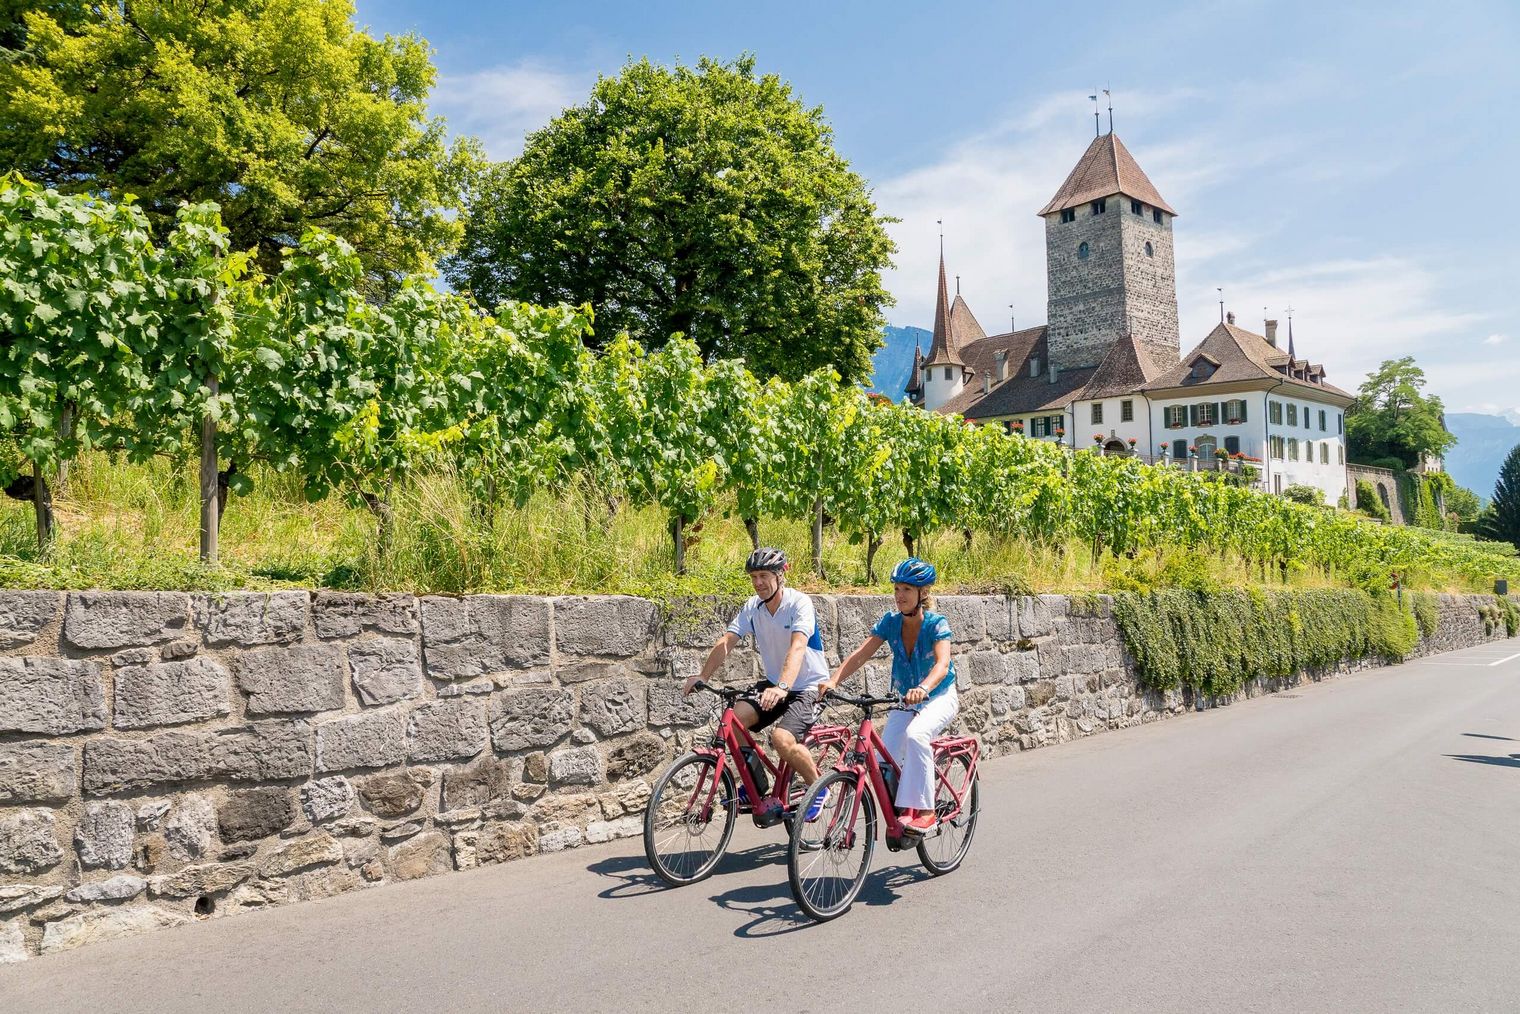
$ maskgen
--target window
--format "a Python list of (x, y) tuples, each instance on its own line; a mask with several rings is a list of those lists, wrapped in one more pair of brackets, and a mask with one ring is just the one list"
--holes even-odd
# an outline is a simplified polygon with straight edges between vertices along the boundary
[(1240, 438), (1237, 436), (1225, 436), (1225, 448), (1226, 452), (1232, 455), (1236, 454), (1240, 452)]
[(1120, 407), (1121, 413), (1121, 421), (1126, 422), (1133, 421), (1133, 400), (1123, 400)]
[(1078, 247), (1078, 254), (1079, 259), (1084, 260), (1088, 259), (1090, 252), (1089, 244), (1084, 241)]
[(1298, 422), (1298, 407), (1296, 403), (1287, 403), (1287, 425), (1292, 426), (1297, 426)]
[(1193, 362), (1192, 367), (1191, 376), (1195, 379), (1206, 379), (1211, 376), (1214, 371), (1214, 366), (1206, 360), (1201, 357)]
[(1106, 198), (1100, 198), (1092, 202), (1092, 215), (1100, 215), (1106, 213)]
[(1069, 208), (1061, 210), (1061, 216), (1060, 221), (1063, 223), (1069, 223), (1075, 220), (1075, 208)]
[(1049, 419), (1045, 416), (1036, 416), (1031, 419), (1031, 436), (1035, 438), (1045, 437), (1049, 435)]
[(1310, 406), (1304, 404), (1303, 409), (1303, 424), (1306, 429), (1312, 428), (1312, 423)]
[(1318, 427), (1322, 432), (1327, 430), (1327, 414), (1325, 410), (1318, 410)]
[(1224, 403), (1224, 421), (1232, 425), (1242, 423), (1247, 420), (1246, 402), (1242, 399), (1233, 399)]
[(1274, 402), (1269, 402), (1269, 422), (1276, 425), (1281, 425), (1283, 421), (1282, 403)]
[(1154, 222), (1158, 224), (1163, 223), (1163, 212), (1159, 209), (1153, 209), (1152, 213)]
[(1284, 456), (1284, 438), (1280, 436), (1271, 436), (1269, 440), (1269, 451), (1270, 455), (1273, 459), (1282, 460)]
[(1209, 402), (1196, 404), (1189, 407), (1191, 424), (1195, 426), (1204, 427), (1216, 425), (1218, 421), (1218, 403)]
[(1329, 464), (1329, 441), (1325, 441), (1320, 443), (1320, 460), (1321, 464)]
[(1154, 256), (1154, 251), (1152, 243), (1148, 241), (1144, 245), (1144, 252), (1146, 257), (1150, 258)]
[(1188, 424), (1187, 406), (1169, 406), (1164, 409), (1164, 417), (1165, 425), (1169, 428), (1179, 428)]
[(1131, 200), (1130, 205), (1132, 213), (1136, 215), (1143, 215), (1143, 208), (1141, 202), (1135, 200)]
[(1172, 448), (1172, 457), (1180, 460), (1188, 458), (1188, 444), (1186, 440), (1180, 438), (1173, 441)]
[(1037, 356), (1031, 356), (1030, 361), (1030, 376), (1033, 378), (1039, 376), (1041, 371), (1041, 359)]
[(1287, 438), (1287, 456), (1289, 461), (1299, 461), (1299, 442), (1297, 438)]
[(1337, 463), (1341, 465), (1345, 465), (1344, 450), (1344, 445), (1337, 444)]
[(1338, 435), (1344, 433), (1343, 424), (1343, 413), (1337, 413)]
[(1094, 402), (1091, 407), (1091, 422), (1094, 424), (1103, 424), (1103, 403), (1099, 402)]
[(944, 379), (948, 381), (952, 376), (952, 368), (947, 366), (944, 370)]

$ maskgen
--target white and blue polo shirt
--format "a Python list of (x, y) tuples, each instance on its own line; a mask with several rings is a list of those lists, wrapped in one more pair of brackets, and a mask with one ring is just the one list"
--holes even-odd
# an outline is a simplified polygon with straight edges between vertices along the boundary
[(807, 634), (807, 645), (800, 670), (792, 687), (792, 692), (801, 692), (814, 686), (828, 677), (829, 673), (813, 604), (809, 596), (788, 586), (780, 592), (780, 602), (774, 616), (758, 596), (752, 596), (726, 629), (739, 638), (751, 637), (760, 656), (767, 679), (773, 684), (778, 683), (795, 631)]

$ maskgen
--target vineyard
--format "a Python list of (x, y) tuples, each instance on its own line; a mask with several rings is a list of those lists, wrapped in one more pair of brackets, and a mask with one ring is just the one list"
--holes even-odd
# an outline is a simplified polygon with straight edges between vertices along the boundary
[[(235, 518), (242, 506), (270, 499), (254, 480), (317, 502), (333, 501), (369, 520), (376, 559), (414, 551), (416, 538), (400, 528), (436, 513), (455, 518), (448, 538), (502, 545), (502, 529), (533, 507), (559, 517), (566, 538), (596, 541), (637, 518), (657, 517), (673, 573), (690, 570), (691, 553), (742, 552), (710, 536), (723, 524), (743, 525), (747, 544), (803, 529), (817, 580), (876, 582), (883, 546), (955, 548), (958, 560), (1018, 552), (1073, 557), (1094, 574), (1117, 562), (1168, 553), (1228, 562), (1248, 581), (1279, 584), (1307, 575), (1323, 583), (1383, 589), (1396, 573), (1408, 584), (1486, 589), (1497, 576), (1520, 580), (1520, 562), (1482, 543), (1371, 523), (1346, 511), (1302, 505), (1188, 472), (1056, 445), (870, 398), (828, 372), (762, 383), (738, 361), (707, 362), (679, 335), (654, 352), (621, 335), (595, 355), (584, 346), (594, 322), (590, 309), (507, 304), (485, 314), (465, 297), (411, 278), (379, 306), (361, 296), (359, 261), (342, 241), (318, 231), (304, 235), (274, 276), (262, 275), (243, 253), (230, 249), (215, 206), (184, 207), (171, 234), (157, 243), (137, 207), (51, 193), (14, 177), (0, 184), (0, 486), (32, 503), (33, 560), (45, 565), (59, 537), (59, 512), (86, 461), (193, 476), (202, 563), (215, 568), (224, 528), (257, 536)], [(836, 575), (844, 545), (856, 556), (849, 576)], [(166, 545), (194, 533), (164, 530)], [(425, 505), (442, 488), (448, 503)]]

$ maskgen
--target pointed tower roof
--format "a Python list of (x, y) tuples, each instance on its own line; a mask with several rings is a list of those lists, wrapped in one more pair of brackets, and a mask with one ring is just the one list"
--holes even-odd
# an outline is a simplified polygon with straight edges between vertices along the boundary
[(916, 393), (922, 389), (922, 373), (924, 362), (920, 344), (916, 339), (912, 370), (906, 389), (907, 393), (911, 394)]
[(1095, 138), (1051, 201), (1039, 212), (1041, 216), (1071, 208), (1114, 194), (1124, 194), (1175, 216), (1176, 212), (1162, 198), (1117, 135), (1111, 132)]
[(930, 354), (924, 366), (951, 365), (964, 365), (955, 337), (943, 255), (941, 252), (939, 270), (937, 299)]
[(951, 330), (954, 340), (954, 345), (958, 352), (963, 355), (966, 346), (972, 342), (985, 338), (986, 334), (963, 298), (958, 292), (951, 307), (950, 318)]

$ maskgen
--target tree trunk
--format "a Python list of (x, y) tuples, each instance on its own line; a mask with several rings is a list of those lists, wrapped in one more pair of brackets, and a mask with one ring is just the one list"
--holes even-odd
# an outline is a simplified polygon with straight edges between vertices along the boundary
[(874, 584), (876, 580), (874, 569), (874, 558), (884, 542), (880, 536), (868, 533), (866, 541), (867, 548), (866, 553), (866, 579), (868, 584)]
[(904, 528), (902, 531), (902, 543), (907, 554), (911, 557), (916, 556), (915, 548), (916, 540), (910, 529)]
[(360, 495), (377, 520), (377, 550), (381, 560), (387, 555), (393, 527), (393, 512), (391, 504), (391, 496), (393, 489), (393, 479), (387, 475), (382, 495), (361, 490)]
[(672, 517), (670, 528), (674, 547), (675, 572), (678, 576), (685, 575), (686, 571), (685, 553), (686, 549), (685, 526), (687, 521), (684, 516), (678, 514)]
[[(59, 428), (61, 444), (67, 444), (71, 437), (73, 427), (74, 405), (70, 403), (65, 403), (60, 413)], [(71, 461), (65, 457), (59, 464), (53, 490), (53, 494), (61, 498), (66, 498)]]
[(54, 517), (51, 493), (40, 465), (34, 463), (33, 484), (33, 499), (39, 554), (45, 554), (51, 545), (54, 537)]
[(812, 530), (812, 553), (814, 570), (820, 578), (826, 578), (823, 562), (823, 541), (822, 537), (824, 514), (823, 499), (819, 498), (814, 504)]
[(745, 518), (743, 522), (750, 539), (752, 550), (758, 550), (760, 546), (757, 518)]
[(963, 547), (965, 553), (969, 554), (972, 548), (973, 536), (973, 530), (970, 528), (965, 528), (962, 533), (964, 542)]
[[(219, 521), (221, 516), (216, 433), (216, 423), (208, 410), (201, 420), (199, 481), (200, 501), (200, 560), (204, 566), (215, 566), (218, 560)], [(205, 383), (210, 395), (214, 398), (218, 392), (218, 381), (214, 376), (206, 378)]]
[(230, 483), (230, 478), (238, 473), (235, 461), (230, 461), (226, 469), (218, 473), (217, 523), (219, 528), (229, 498), (231, 494)]

